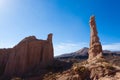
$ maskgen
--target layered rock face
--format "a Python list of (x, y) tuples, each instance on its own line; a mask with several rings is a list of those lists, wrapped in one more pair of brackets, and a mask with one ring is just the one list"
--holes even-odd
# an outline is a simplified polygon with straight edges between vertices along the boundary
[(90, 47), (88, 52), (89, 54), (89, 60), (90, 60), (99, 55), (102, 56), (102, 47), (100, 41), (99, 43), (99, 38), (97, 34), (98, 34), (96, 27), (95, 18), (95, 16), (91, 16), (89, 24), (90, 24), (91, 33), (90, 36)]
[(49, 34), (47, 40), (40, 40), (35, 38), (37, 37), (33, 36), (27, 37), (24, 39), (18, 44), (14, 47), (10, 49), (0, 49), (0, 63), (1, 61), (0, 67), (2, 66), (4, 69), (4, 75), (12, 76), (13, 75), (22, 75), (28, 72), (33, 70), (35, 68), (43, 68), (49, 64), (51, 64), (53, 60), (53, 49), (52, 38), (52, 34)]

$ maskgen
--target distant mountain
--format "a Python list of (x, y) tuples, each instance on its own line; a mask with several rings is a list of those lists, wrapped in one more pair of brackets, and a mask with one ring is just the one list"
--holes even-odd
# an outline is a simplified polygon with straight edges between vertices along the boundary
[[(77, 51), (69, 53), (67, 53), (54, 57), (60, 59), (74, 58), (83, 58), (81, 59), (86, 58), (88, 58), (88, 49), (90, 48), (85, 47)], [(103, 50), (103, 55), (107, 56), (108, 55), (113, 55), (120, 56), (120, 51), (113, 51), (107, 50)]]
[(78, 55), (85, 56), (89, 55), (88, 54), (88, 49), (90, 48), (85, 47), (71, 54), (77, 55), (76, 56)]

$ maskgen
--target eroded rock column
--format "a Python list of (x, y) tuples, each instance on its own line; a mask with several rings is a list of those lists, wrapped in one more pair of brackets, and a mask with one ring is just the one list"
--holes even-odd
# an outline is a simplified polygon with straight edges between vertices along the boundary
[(90, 60), (99, 55), (100, 56), (102, 56), (102, 48), (101, 44), (99, 40), (97, 29), (96, 30), (95, 16), (91, 16), (90, 19), (89, 23), (90, 25), (90, 33), (91, 31), (90, 36), (90, 47), (88, 52), (89, 54), (89, 58), (88, 59)]
[(48, 40), (49, 43), (49, 52), (48, 57), (49, 55), (49, 60), (53, 60), (54, 58), (54, 51), (53, 47), (52, 38), (53, 34), (52, 33), (48, 34), (47, 42)]

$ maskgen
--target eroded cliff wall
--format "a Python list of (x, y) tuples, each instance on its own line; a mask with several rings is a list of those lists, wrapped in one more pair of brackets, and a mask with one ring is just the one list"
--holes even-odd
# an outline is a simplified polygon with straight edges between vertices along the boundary
[(53, 53), (52, 35), (53, 34), (49, 34), (47, 40), (42, 40), (36, 39), (36, 37), (35, 36), (31, 36), (27, 37), (24, 39), (14, 47), (9, 49), (0, 49), (0, 66), (3, 71), (2, 70), (1, 74), (4, 73), (4, 75), (12, 76), (13, 75), (22, 75), (34, 69), (35, 68), (43, 68), (49, 64), (51, 64), (52, 63), (54, 54)]

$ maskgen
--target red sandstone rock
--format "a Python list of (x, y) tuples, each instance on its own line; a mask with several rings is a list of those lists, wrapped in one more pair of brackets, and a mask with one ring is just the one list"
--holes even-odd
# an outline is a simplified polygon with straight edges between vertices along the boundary
[(91, 31), (90, 40), (90, 47), (88, 52), (89, 54), (89, 60), (94, 58), (95, 57), (100, 54), (101, 56), (102, 54), (102, 47), (100, 41), (99, 43), (99, 38), (97, 34), (98, 34), (96, 27), (95, 18), (93, 15), (90, 19), (90, 27)]
[[(47, 65), (52, 63), (53, 59), (53, 51), (52, 38), (52, 34), (49, 34), (47, 40), (39, 40), (35, 38), (37, 37), (33, 36), (27, 37), (21, 41), (21, 42), (11, 49), (1, 49), (0, 52), (0, 56), (1, 57), (0, 60), (1, 64), (0, 63), (0, 67), (3, 62), (4, 63), (5, 69), (4, 74), (9, 76), (16, 75), (22, 75), (34, 69), (35, 68), (43, 68)], [(1, 55), (2, 53), (4, 55), (2, 56)], [(5, 54), (9, 54), (9, 56), (7, 55)]]

